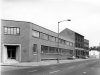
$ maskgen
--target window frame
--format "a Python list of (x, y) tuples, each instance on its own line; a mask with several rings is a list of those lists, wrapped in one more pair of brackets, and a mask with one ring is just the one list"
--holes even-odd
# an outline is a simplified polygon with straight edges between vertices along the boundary
[[(9, 27), (11, 26), (7, 27), (9, 26), (5, 26), (3, 27), (4, 35), (20, 35), (20, 27)], [(16, 28), (15, 33), (14, 32), (14, 28)], [(19, 32), (17, 32), (17, 29), (19, 29)], [(5, 31), (5, 29), (6, 29), (6, 30)]]
[[(37, 47), (38, 48), (37, 44), (33, 44), (32, 46), (32, 50), (33, 54), (38, 52), (37, 49), (38, 51)], [(36, 47), (35, 48), (35, 46), (36, 46)], [(34, 51), (34, 49), (35, 49), (35, 50)]]
[[(36, 30), (32, 29), (32, 36), (36, 38), (40, 38), (40, 32)], [(33, 35), (33, 31), (38, 32), (39, 33), (39, 37)]]

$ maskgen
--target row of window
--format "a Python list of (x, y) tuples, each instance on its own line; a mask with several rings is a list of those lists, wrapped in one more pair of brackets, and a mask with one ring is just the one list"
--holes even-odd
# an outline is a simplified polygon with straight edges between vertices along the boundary
[(77, 41), (83, 42), (83, 39), (81, 38), (76, 38), (76, 42)]
[(54, 53), (67, 54), (68, 55), (69, 54), (73, 54), (73, 50), (69, 50), (61, 48), (57, 49), (59, 48), (47, 46), (41, 45), (41, 53), (45, 53), (43, 54), (48, 53)]
[[(51, 41), (58, 42), (58, 38), (44, 33), (34, 30), (32, 30), (32, 36), (43, 39)], [(73, 43), (59, 38), (59, 43), (68, 45), (69, 46), (74, 46), (74, 44)]]
[[(73, 50), (69, 50), (61, 48), (57, 49), (59, 48), (47, 46), (41, 45), (41, 53), (45, 54), (48, 53), (53, 53), (54, 54), (55, 53), (66, 54), (69, 55), (67, 54), (72, 55), (73, 55)], [(37, 50), (37, 44), (33, 44), (33, 53), (37, 53), (38, 48)]]
[(89, 52), (79, 51), (81, 50), (76, 50), (76, 55), (85, 55)]
[(4, 27), (4, 34), (13, 35), (19, 35), (20, 33), (20, 28), (18, 27)]
[(75, 46), (81, 48), (83, 48), (83, 44), (77, 43), (76, 42)]

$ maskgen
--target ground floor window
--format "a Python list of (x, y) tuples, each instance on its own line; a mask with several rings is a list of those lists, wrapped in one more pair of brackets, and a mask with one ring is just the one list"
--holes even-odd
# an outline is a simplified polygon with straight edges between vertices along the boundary
[(43, 54), (50, 53), (54, 53), (52, 54), (56, 53), (65, 54), (67, 55), (68, 54), (73, 54), (73, 50), (69, 50), (61, 48), (58, 49), (57, 47), (53, 47), (41, 45), (41, 53), (45, 53)]
[(49, 47), (47, 46), (41, 45), (41, 53), (49, 53), (48, 50)]
[(37, 51), (37, 44), (33, 44), (33, 53), (36, 53)]

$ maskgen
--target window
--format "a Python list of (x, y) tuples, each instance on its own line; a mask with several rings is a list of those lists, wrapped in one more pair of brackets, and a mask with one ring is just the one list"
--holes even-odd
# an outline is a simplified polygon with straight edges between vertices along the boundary
[(39, 32), (34, 30), (32, 32), (32, 36), (37, 37), (39, 37)]
[(69, 46), (69, 41), (66, 41), (66, 45)]
[(41, 53), (48, 53), (48, 46), (45, 46), (41, 45)]
[(59, 53), (62, 53), (62, 49), (60, 47), (59, 49)]
[(55, 37), (51, 36), (49, 36), (49, 40), (51, 41), (55, 41)]
[(70, 54), (72, 55), (73, 54), (73, 50), (70, 50)]
[(57, 54), (58, 52), (59, 54), (59, 52), (58, 48), (55, 48)]
[(51, 53), (55, 53), (55, 48), (53, 47), (49, 47), (49, 52)]
[(21, 34), (20, 33), (20, 28), (18, 27), (4, 27), (4, 34), (17, 35)]
[(62, 54), (67, 54), (68, 52), (68, 50), (64, 49), (62, 49)]
[(56, 42), (58, 42), (58, 38), (56, 36), (55, 40), (56, 38)]
[(59, 43), (62, 43), (62, 39), (59, 38)]
[(62, 44), (65, 44), (65, 40), (62, 39)]
[(33, 52), (36, 53), (37, 51), (37, 44), (33, 44)]
[(5, 33), (6, 35), (8, 30), (6, 26), (4, 29), (4, 35)]
[(70, 42), (70, 46), (73, 46), (73, 44), (74, 43)]
[(48, 40), (48, 35), (43, 33), (40, 33), (40, 38), (47, 40)]

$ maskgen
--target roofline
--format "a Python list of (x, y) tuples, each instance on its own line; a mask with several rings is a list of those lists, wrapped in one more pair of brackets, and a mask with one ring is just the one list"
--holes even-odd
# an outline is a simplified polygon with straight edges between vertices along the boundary
[(50, 31), (54, 33), (59, 34), (49, 29), (43, 27), (31, 22), (26, 21), (22, 21), (14, 20), (10, 20), (0, 19), (6, 21), (10, 21), (21, 22), (33, 24), (42, 28)]
[(74, 33), (80, 35), (84, 37), (82, 34), (76, 32)]

